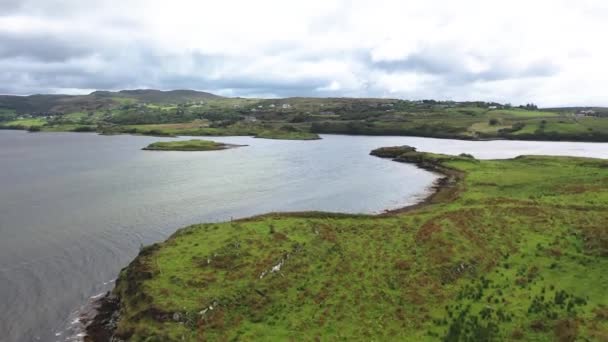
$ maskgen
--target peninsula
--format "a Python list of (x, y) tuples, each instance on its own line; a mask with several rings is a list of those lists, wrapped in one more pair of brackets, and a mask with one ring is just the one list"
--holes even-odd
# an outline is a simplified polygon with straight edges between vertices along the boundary
[(608, 335), (608, 298), (605, 293), (608, 246), (605, 224), (608, 220), (608, 161), (591, 158), (523, 156), (507, 160), (477, 160), (468, 155), (452, 156), (419, 152), (408, 146), (377, 149), (371, 154), (414, 164), (445, 175), (436, 194), (423, 205), (378, 216), (313, 212), (299, 213), (274, 213), (237, 221), (195, 225), (179, 230), (166, 241), (143, 248), (137, 258), (121, 272), (114, 290), (103, 299), (99, 314), (88, 327), (88, 341), (127, 340), (199, 341), (204, 340), (291, 340), (338, 339), (447, 341), (526, 340), (604, 340)]

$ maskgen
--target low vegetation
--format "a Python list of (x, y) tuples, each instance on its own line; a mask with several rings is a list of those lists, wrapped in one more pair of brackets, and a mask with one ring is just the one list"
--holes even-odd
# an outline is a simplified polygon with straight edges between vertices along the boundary
[[(137, 258), (121, 272), (114, 291), (105, 303), (115, 303), (117, 310), (108, 321), (116, 337), (136, 341), (271, 340), (369, 340), (470, 341), (514, 340), (529, 341), (604, 341), (608, 339), (608, 229), (608, 161), (582, 158), (524, 156), (508, 160), (477, 160), (468, 155), (455, 156), (421, 153), (407, 147), (377, 149), (373, 155), (417, 164), (448, 175), (440, 192), (423, 206), (378, 216), (318, 213), (272, 214), (230, 222), (195, 225), (178, 231), (165, 242), (143, 248)], [(104, 335), (90, 329), (91, 338)]]
[(278, 130), (262, 131), (254, 136), (257, 138), (273, 139), (292, 140), (317, 140), (321, 138), (317, 134), (308, 132), (304, 132), (293, 129), (282, 129)]
[(193, 139), (194, 140), (180, 141), (158, 142), (150, 144), (142, 150), (163, 151), (207, 151), (222, 150), (242, 146), (238, 145), (228, 144), (205, 140), (201, 140)]

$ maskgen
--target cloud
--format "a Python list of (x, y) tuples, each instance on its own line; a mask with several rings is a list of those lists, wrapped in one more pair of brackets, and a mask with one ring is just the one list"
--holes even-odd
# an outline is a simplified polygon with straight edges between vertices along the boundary
[(15, 94), (58, 92), (80, 93), (95, 89), (119, 89), (145, 87), (165, 89), (191, 88), (235, 96), (383, 96), (416, 99), (424, 98), (497, 101), (517, 103), (535, 102), (546, 106), (579, 104), (608, 105), (602, 90), (608, 71), (604, 64), (608, 56), (608, 49), (600, 44), (608, 27), (608, 7), (601, 1), (536, 0), (488, 1), (467, 0), (451, 3), (437, 0), (415, 1), (380, 0), (374, 1), (355, 0), (261, 1), (228, 0), (220, 2), (137, 0), (86, 2), (71, 0), (5, 0), (0, 3), (0, 92)]
[(19, 57), (42, 61), (53, 62), (64, 62), (70, 59), (82, 57), (95, 52), (92, 48), (81, 45), (71, 40), (41, 32), (37, 33), (19, 34), (4, 32), (0, 32), (0, 59), (20, 58)]

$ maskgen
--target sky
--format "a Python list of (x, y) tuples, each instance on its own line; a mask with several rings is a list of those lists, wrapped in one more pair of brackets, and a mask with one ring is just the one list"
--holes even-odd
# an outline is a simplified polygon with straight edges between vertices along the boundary
[(0, 0), (0, 93), (22, 95), (41, 93), (83, 94), (96, 90), (112, 90), (146, 88), (163, 89), (195, 89), (227, 96), (258, 97), (312, 96), (317, 97), (384, 97), (408, 99), (475, 100), (520, 104), (532, 102), (542, 106), (608, 105), (608, 47), (605, 43), (608, 26), (608, 0), (500, 0), (443, 0), (351, 0), (256, 0), (189, 1), (185, 0), (116, 0), (98, 1), (66, 0)]

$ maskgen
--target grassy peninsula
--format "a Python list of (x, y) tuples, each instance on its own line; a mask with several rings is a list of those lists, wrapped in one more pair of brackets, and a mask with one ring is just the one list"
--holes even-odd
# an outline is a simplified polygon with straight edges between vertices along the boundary
[(418, 152), (409, 146), (378, 149), (371, 154), (404, 162), (410, 162), (446, 175), (436, 195), (420, 206), (378, 216), (319, 213), (272, 214), (231, 222), (195, 225), (179, 230), (168, 241), (143, 248), (137, 258), (121, 272), (112, 295), (105, 299), (103, 309), (88, 331), (92, 340), (104, 340), (110, 336), (137, 341), (266, 340), (362, 340), (469, 341), (516, 340), (527, 341), (604, 341), (608, 339), (608, 186), (608, 161), (583, 158), (524, 156), (508, 160), (476, 160), (467, 155), (451, 156)]
[(243, 145), (238, 145), (222, 143), (211, 141), (205, 140), (191, 139), (193, 140), (181, 141), (157, 142), (150, 144), (142, 150), (161, 151), (209, 151), (222, 150), (241, 146)]
[(64, 131), (175, 136), (230, 136), (239, 135), (278, 139), (319, 139), (318, 134), (399, 135), (476, 140), (500, 139), (586, 141), (608, 141), (608, 108), (596, 107), (540, 108), (533, 104), (515, 105), (477, 101), (460, 102), (456, 101), (412, 100), (377, 98), (308, 98), (299, 97), (279, 99), (227, 98), (207, 93), (187, 90), (168, 91), (148, 90), (126, 90), (117, 92), (98, 91), (83, 96), (51, 95), (19, 96), (0, 96), (0, 129), (20, 129), (33, 131)]

